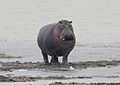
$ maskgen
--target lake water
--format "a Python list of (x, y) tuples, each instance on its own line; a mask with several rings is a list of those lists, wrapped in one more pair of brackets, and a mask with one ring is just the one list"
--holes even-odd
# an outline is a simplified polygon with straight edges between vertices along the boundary
[(36, 42), (36, 38), (39, 30), (42, 26), (47, 24), (57, 22), (62, 19), (66, 19), (71, 20), (73, 21), (73, 25), (75, 33), (77, 40), (77, 42), (84, 43), (107, 43), (120, 42), (120, 9), (120, 0), (72, 0), (0, 0), (0, 41), (3, 42), (24, 42), (22, 41), (31, 42)]
[[(44, 25), (51, 23), (57, 22), (62, 19), (66, 19), (71, 20), (73, 21), (73, 25), (76, 37), (77, 43), (76, 45), (84, 45), (82, 46), (86, 48), (82, 48), (76, 47), (76, 48), (70, 56), (71, 60), (75, 61), (78, 60), (83, 60), (81, 61), (89, 60), (116, 59), (120, 59), (119, 49), (120, 45), (120, 9), (120, 0), (90, 0), (39, 0), (0, 0), (0, 48), (1, 46), (0, 51), (4, 52), (9, 55), (33, 56), (37, 56), (32, 59), (31, 56), (29, 60), (38, 60), (40, 54), (41, 55), (36, 43), (36, 38), (38, 34), (39, 29)], [(94, 59), (93, 56), (99, 56), (98, 59)], [(103, 49), (101, 48), (99, 49), (95, 47), (104, 47)], [(77, 59), (71, 58), (75, 55)], [(79, 59), (80, 57), (77, 56), (83, 56), (83, 58)], [(107, 48), (105, 47), (113, 47), (111, 48), (105, 49)], [(89, 47), (92, 46), (93, 48)], [(90, 58), (87, 57), (90, 56)]]

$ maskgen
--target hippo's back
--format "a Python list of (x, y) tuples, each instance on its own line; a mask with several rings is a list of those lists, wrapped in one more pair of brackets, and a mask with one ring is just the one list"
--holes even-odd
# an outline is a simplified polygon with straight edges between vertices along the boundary
[(52, 42), (53, 38), (53, 29), (55, 28), (56, 24), (57, 23), (52, 23), (54, 24), (50, 24), (42, 27), (40, 30), (37, 38), (37, 42), (42, 51), (47, 52), (48, 48), (47, 49), (47, 45), (50, 45), (50, 42), (52, 45), (53, 41)]
[(38, 35), (39, 39), (41, 35), (42, 36), (46, 35), (46, 34), (51, 32), (54, 28), (56, 25), (56, 23), (52, 24), (51, 24), (43, 26), (40, 30)]

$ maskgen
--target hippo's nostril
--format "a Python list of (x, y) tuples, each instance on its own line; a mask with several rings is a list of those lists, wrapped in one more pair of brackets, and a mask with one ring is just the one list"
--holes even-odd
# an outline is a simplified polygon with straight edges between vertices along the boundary
[(64, 39), (67, 41), (73, 40), (73, 36), (71, 35), (66, 35)]

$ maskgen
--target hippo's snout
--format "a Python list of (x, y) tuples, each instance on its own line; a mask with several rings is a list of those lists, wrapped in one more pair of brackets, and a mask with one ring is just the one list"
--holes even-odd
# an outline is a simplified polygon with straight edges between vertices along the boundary
[(65, 40), (69, 40), (67, 41), (73, 40), (73, 36), (71, 35), (66, 35), (65, 38)]
[(64, 41), (70, 41), (74, 39), (72, 35), (67, 34), (61, 39)]

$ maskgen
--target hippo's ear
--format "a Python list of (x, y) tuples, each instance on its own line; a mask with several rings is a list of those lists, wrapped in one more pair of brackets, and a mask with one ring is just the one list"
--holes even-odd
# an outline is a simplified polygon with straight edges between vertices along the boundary
[(59, 24), (62, 24), (64, 22), (60, 21), (59, 20)]
[(72, 23), (72, 21), (68, 21), (71, 23)]

